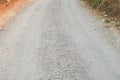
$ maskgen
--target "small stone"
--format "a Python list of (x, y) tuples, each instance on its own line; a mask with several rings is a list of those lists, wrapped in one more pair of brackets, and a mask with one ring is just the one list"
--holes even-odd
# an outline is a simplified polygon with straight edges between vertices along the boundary
[(115, 21), (111, 21), (112, 24), (116, 24), (116, 22)]
[(7, 2), (11, 2), (13, 0), (7, 0)]
[(110, 27), (110, 31), (113, 31), (115, 29), (111, 28)]
[(105, 14), (104, 17), (107, 17), (109, 15)]
[(105, 22), (105, 19), (101, 20), (104, 22)]

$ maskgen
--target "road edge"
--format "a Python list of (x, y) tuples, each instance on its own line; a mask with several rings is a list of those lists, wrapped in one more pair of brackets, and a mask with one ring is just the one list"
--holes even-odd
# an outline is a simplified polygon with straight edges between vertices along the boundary
[(0, 31), (4, 30), (4, 29), (12, 20), (16, 15), (18, 13), (25, 7), (29, 4), (33, 2), (33, 0), (29, 0), (23, 1), (25, 0), (21, 0), (17, 2), (16, 2), (12, 8), (10, 10), (6, 11), (4, 15), (0, 17)]

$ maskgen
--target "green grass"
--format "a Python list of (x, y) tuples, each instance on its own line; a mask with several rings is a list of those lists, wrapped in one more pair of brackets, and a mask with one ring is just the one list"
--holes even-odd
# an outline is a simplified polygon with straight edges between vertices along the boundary
[(104, 6), (105, 2), (104, 0), (86, 0), (84, 1), (90, 2), (93, 6), (94, 8), (99, 9), (103, 6)]
[(92, 7), (99, 9), (104, 5), (105, 1), (103, 0), (93, 0), (94, 6)]

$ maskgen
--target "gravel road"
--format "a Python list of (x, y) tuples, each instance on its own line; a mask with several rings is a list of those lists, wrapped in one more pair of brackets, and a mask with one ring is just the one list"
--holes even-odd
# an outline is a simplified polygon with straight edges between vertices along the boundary
[(91, 14), (89, 10), (82, 5), (82, 1), (76, 0), (38, 0), (24, 8), (7, 27), (7, 28), (0, 32), (0, 80), (120, 80), (120, 35), (114, 30), (108, 29), (102, 21), (101, 19), (97, 18)]

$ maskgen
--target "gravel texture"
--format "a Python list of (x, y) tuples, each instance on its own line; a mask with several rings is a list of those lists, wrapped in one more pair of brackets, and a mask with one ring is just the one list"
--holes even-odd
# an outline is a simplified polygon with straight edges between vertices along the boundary
[(82, 2), (78, 0), (37, 0), (37, 1), (23, 9), (7, 27), (7, 28), (0, 32), (0, 80), (120, 80), (120, 38), (118, 33), (116, 33), (113, 29), (112, 31), (106, 28), (101, 20), (92, 15), (82, 4)]

